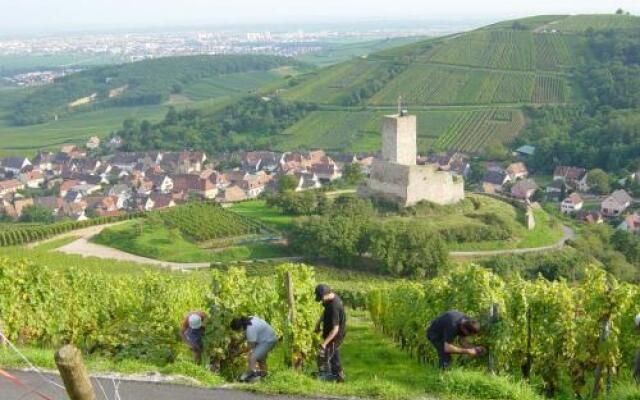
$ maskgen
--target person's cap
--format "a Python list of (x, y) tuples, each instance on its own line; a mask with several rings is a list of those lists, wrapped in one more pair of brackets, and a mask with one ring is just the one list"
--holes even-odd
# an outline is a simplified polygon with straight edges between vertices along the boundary
[(202, 318), (197, 314), (190, 314), (188, 318), (188, 323), (190, 328), (193, 329), (198, 329), (202, 327)]
[(317, 302), (322, 301), (323, 297), (327, 294), (331, 292), (331, 290), (329, 286), (325, 284), (320, 284), (316, 286), (315, 291), (315, 299)]

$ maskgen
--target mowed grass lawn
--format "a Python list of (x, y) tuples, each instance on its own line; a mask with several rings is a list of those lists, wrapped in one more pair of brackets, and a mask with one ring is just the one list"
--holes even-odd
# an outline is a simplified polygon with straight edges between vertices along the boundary
[(165, 226), (152, 225), (141, 221), (132, 221), (105, 229), (98, 235), (92, 238), (92, 242), (118, 249), (128, 253), (170, 262), (191, 263), (224, 262), (230, 262), (254, 259), (265, 259), (286, 257), (290, 255), (287, 247), (281, 244), (264, 243), (260, 242), (232, 245), (225, 248), (213, 250), (201, 247), (196, 243), (186, 239), (178, 229), (171, 229)]
[(235, 203), (229, 208), (232, 211), (242, 215), (248, 217), (258, 220), (266, 224), (275, 229), (282, 230), (288, 229), (293, 223), (294, 218), (291, 216), (283, 215), (279, 210), (267, 206), (266, 201), (262, 200), (252, 200), (243, 202)]

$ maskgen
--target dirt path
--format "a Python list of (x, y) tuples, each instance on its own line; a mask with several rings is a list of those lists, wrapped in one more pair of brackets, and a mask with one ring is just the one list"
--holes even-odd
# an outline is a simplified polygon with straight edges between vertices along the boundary
[(530, 253), (551, 251), (562, 248), (568, 240), (572, 240), (576, 238), (575, 232), (569, 227), (565, 225), (562, 225), (563, 237), (556, 243), (552, 245), (540, 247), (532, 248), (508, 249), (502, 250), (474, 251), (469, 251), (449, 252), (450, 257), (463, 258), (480, 257), (501, 255)]
[[(115, 397), (114, 383), (113, 379), (93, 377), (92, 380), (97, 400), (109, 400), (118, 398), (122, 400), (209, 400), (213, 399), (220, 400), (281, 400), (312, 399), (299, 397), (261, 395), (235, 390), (202, 388), (170, 383), (147, 382), (124, 380), (115, 380), (116, 385), (119, 381), (118, 391), (119, 397)], [(43, 394), (52, 400), (64, 400), (69, 399), (62, 390), (47, 383), (35, 373), (12, 370), (8, 372), (16, 377), (33, 389)], [(0, 400), (43, 400), (33, 392), (32, 394), (29, 389), (19, 386), (5, 378), (0, 377)], [(46, 374), (47, 378), (61, 384), (59, 377), (53, 374)]]

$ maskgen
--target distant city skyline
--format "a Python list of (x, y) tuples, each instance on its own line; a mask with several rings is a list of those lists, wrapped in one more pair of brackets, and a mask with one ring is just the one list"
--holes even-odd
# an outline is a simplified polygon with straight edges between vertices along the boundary
[(618, 7), (635, 14), (640, 14), (640, 2), (632, 0), (514, 0), (507, 2), (500, 0), (450, 0), (445, 2), (430, 0), (348, 0), (326, 0), (318, 1), (296, 0), (125, 0), (0, 0), (0, 33), (37, 33), (79, 30), (147, 28), (171, 27), (170, 26), (256, 24), (275, 26), (279, 24), (312, 24), (358, 22), (370, 20), (421, 20), (430, 21), (493, 20), (543, 14), (613, 13)]

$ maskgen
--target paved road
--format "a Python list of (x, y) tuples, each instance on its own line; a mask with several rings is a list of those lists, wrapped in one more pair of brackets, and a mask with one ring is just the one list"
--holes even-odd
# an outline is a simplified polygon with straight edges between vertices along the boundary
[[(246, 400), (298, 400), (303, 398), (297, 397), (259, 395), (236, 390), (200, 388), (176, 384), (164, 383), (127, 381), (122, 380), (118, 390), (121, 400)], [(46, 382), (36, 374), (32, 372), (15, 371), (9, 370), (10, 373), (52, 400), (69, 400), (65, 392)], [(42, 398), (24, 388), (17, 385), (5, 378), (0, 376), (0, 400), (43, 400)], [(117, 399), (114, 395), (114, 384), (111, 379), (93, 378), (92, 380), (96, 394), (98, 400), (113, 400)], [(47, 374), (48, 378), (60, 383), (59, 377)], [(97, 382), (98, 380), (106, 392), (106, 399)]]
[(501, 250), (475, 251), (470, 251), (450, 252), (449, 255), (453, 257), (464, 258), (477, 257), (494, 256), (499, 255), (518, 254), (542, 252), (560, 249), (565, 245), (568, 240), (572, 240), (576, 238), (575, 232), (569, 227), (565, 225), (562, 225), (563, 237), (555, 244), (547, 246), (532, 248), (509, 249)]

